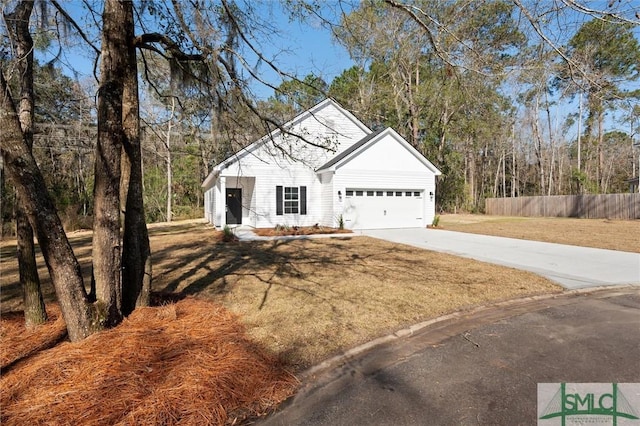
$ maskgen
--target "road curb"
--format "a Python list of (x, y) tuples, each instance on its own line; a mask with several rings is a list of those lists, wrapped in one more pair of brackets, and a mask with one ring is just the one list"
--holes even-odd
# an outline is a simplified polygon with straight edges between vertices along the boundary
[[(603, 297), (612, 297), (626, 293), (630, 290), (640, 291), (639, 286), (626, 284), (624, 285), (591, 287), (572, 290), (566, 290), (560, 293), (551, 293), (528, 296), (496, 302), (444, 315), (415, 324), (357, 346), (313, 366), (299, 374), (299, 379), (301, 383), (311, 379), (326, 371), (337, 368), (347, 363), (354, 358), (373, 349), (397, 340), (409, 338), (423, 331), (429, 327), (448, 322), (453, 322), (463, 319), (469, 319), (483, 315), (490, 319), (494, 317), (489, 314), (493, 312), (509, 311), (505, 314), (495, 316), (496, 321), (549, 307), (552, 305), (540, 303), (547, 301), (557, 301), (571, 303), (575, 298), (596, 293)], [(478, 327), (485, 323), (478, 323)]]

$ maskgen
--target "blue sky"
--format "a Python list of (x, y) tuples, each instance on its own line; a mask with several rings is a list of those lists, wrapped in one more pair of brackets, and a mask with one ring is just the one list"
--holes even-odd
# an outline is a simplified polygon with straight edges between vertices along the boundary
[[(346, 49), (332, 40), (331, 30), (322, 24), (321, 20), (317, 18), (311, 18), (303, 23), (290, 20), (287, 14), (280, 6), (280, 2), (273, 2), (268, 16), (281, 32), (279, 36), (275, 37), (272, 45), (265, 46), (265, 54), (269, 56), (275, 56), (277, 63), (284, 70), (301, 78), (311, 73), (321, 77), (329, 83), (346, 69), (350, 68), (353, 64)], [(320, 12), (323, 16), (338, 20), (336, 13), (332, 8), (333, 4), (325, 1)], [(255, 86), (254, 90), (256, 95), (261, 98), (269, 97), (273, 92), (270, 88)], [(266, 72), (265, 76), (269, 82), (278, 84), (278, 76), (273, 72)]]
[[(311, 18), (304, 23), (291, 20), (279, 1), (267, 1), (258, 7), (261, 12), (260, 19), (268, 20), (279, 32), (260, 47), (266, 57), (273, 59), (282, 70), (302, 78), (311, 73), (320, 76), (328, 83), (353, 64), (346, 49), (333, 41), (330, 29), (323, 26), (318, 18)], [(64, 46), (61, 50), (57, 44), (51, 45), (48, 52), (40, 52), (38, 56), (45, 62), (58, 55), (58, 62), (68, 74), (82, 80), (90, 80), (93, 69), (92, 53), (78, 38), (74, 46)], [(81, 0), (62, 0), (62, 5), (90, 36), (97, 33), (91, 30), (93, 23)], [(282, 78), (262, 63), (259, 70), (265, 80), (275, 86), (280, 84)], [(251, 89), (256, 97), (265, 99), (273, 94), (272, 88), (259, 84), (254, 84)], [(335, 18), (335, 12), (331, 9), (335, 2), (324, 2), (320, 11), (324, 16)], [(249, 63), (255, 66), (256, 60), (248, 55)], [(99, 39), (94, 42), (99, 46)], [(69, 33), (74, 34), (73, 28)]]

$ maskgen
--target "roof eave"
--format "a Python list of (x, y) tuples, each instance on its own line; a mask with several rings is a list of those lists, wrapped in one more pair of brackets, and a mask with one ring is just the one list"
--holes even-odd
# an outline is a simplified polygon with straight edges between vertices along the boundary
[(202, 188), (206, 188), (210, 186), (220, 174), (220, 171), (219, 166), (215, 166), (213, 169), (205, 179), (201, 185)]

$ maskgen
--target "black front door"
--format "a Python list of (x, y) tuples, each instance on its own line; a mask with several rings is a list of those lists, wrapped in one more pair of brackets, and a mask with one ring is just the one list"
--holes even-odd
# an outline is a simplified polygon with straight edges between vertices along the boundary
[(226, 188), (226, 224), (242, 224), (242, 206), (241, 202), (242, 196), (242, 190), (234, 188)]

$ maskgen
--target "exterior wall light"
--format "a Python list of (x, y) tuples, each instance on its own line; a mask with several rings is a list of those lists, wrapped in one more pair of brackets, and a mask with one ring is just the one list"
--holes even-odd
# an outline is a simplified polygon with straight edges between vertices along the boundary
[(434, 199), (434, 193), (432, 192), (429, 193), (430, 199), (430, 201), (433, 201)]
[(338, 193), (339, 201), (342, 201), (342, 194), (340, 190), (338, 190)]

